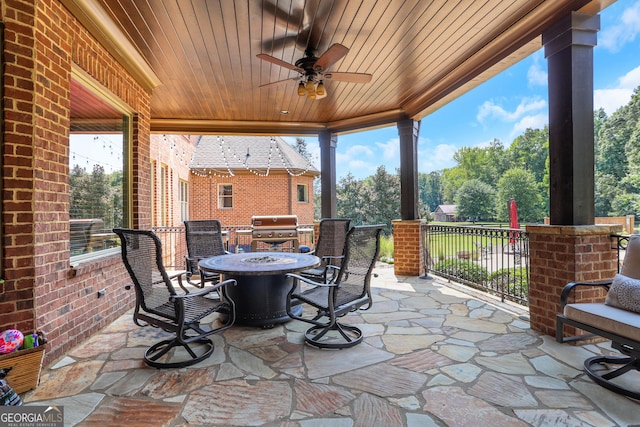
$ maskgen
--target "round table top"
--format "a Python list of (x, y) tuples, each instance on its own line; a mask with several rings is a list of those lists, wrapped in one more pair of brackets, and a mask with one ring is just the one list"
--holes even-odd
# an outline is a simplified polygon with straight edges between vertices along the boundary
[(249, 252), (247, 253), (229, 254), (221, 255), (203, 259), (199, 261), (199, 266), (203, 271), (227, 274), (244, 275), (267, 275), (284, 274), (316, 267), (321, 264), (321, 260), (317, 256), (301, 253), (273, 252)]

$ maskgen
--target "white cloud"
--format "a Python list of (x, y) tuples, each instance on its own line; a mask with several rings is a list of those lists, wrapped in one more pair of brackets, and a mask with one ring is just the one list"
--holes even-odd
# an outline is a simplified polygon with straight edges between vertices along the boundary
[(460, 148), (450, 144), (439, 144), (433, 147), (428, 147), (424, 150), (419, 152), (418, 156), (419, 166), (419, 171), (426, 173), (447, 168), (451, 168), (457, 164), (453, 159), (453, 155)]
[(542, 129), (548, 122), (548, 114), (544, 113), (533, 115), (528, 115), (523, 117), (516, 123), (514, 125), (510, 136), (513, 137), (524, 133), (526, 129)]
[(375, 145), (380, 148), (383, 152), (383, 158), (386, 160), (394, 160), (398, 159), (399, 145), (399, 138), (393, 138), (384, 143), (376, 142)]
[(636, 1), (622, 12), (621, 16), (616, 20), (617, 24), (608, 27), (602, 30), (598, 36), (598, 45), (612, 52), (617, 52), (625, 44), (633, 41), (638, 35), (640, 31), (640, 1)]
[(635, 89), (640, 85), (640, 65), (618, 79), (617, 83), (614, 87), (606, 89), (598, 89), (594, 90), (594, 109), (603, 108), (608, 115), (612, 114), (619, 108), (629, 102)]
[(524, 98), (517, 107), (513, 111), (509, 111), (497, 104), (492, 100), (484, 102), (480, 107), (476, 118), (480, 123), (484, 123), (486, 120), (493, 119), (499, 120), (505, 122), (513, 122), (519, 119), (528, 113), (538, 111), (546, 108), (546, 101), (539, 98)]
[(527, 71), (527, 79), (530, 86), (547, 86), (548, 82), (548, 74), (546, 70), (541, 67), (540, 62), (540, 54), (536, 54), (533, 58), (533, 62)]

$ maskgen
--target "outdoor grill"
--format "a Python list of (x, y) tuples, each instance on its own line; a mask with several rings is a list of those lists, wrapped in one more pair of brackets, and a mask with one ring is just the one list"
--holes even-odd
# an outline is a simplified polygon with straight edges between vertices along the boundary
[(252, 216), (252, 251), (256, 253), (259, 242), (264, 242), (274, 246), (282, 244), (291, 241), (295, 252), (298, 252), (298, 220), (296, 215), (277, 215), (273, 216)]

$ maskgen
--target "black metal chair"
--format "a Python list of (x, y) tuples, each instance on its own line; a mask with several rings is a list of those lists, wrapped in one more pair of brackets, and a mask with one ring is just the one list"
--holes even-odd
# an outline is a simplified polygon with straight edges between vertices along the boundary
[[(178, 368), (192, 365), (209, 357), (214, 352), (214, 346), (209, 336), (229, 328), (235, 321), (235, 304), (228, 296), (224, 288), (230, 285), (235, 285), (235, 280), (231, 279), (201, 289), (192, 287), (193, 292), (189, 292), (188, 286), (183, 283), (184, 272), (172, 276), (168, 275), (163, 265), (161, 240), (151, 231), (117, 228), (113, 230), (120, 238), (123, 262), (133, 282), (136, 293), (136, 302), (133, 319), (138, 326), (153, 326), (174, 334), (173, 338), (161, 341), (149, 347), (144, 354), (145, 364), (157, 368)], [(217, 312), (223, 315), (214, 321), (215, 327), (201, 326), (201, 321), (206, 317)], [(222, 300), (206, 297), (213, 292), (221, 292)], [(189, 356), (185, 357), (180, 353), (170, 351), (177, 347), (182, 347)], [(199, 355), (193, 350), (192, 344), (199, 345)], [(176, 289), (173, 283), (176, 279), (180, 288)]]
[(351, 220), (349, 219), (326, 218), (321, 220), (319, 224), (319, 235), (314, 250), (309, 253), (318, 257), (322, 260), (322, 264), (316, 268), (305, 270), (299, 273), (302, 276), (312, 280), (326, 282), (331, 280), (333, 275), (338, 270), (334, 268), (326, 268), (330, 265), (335, 266), (339, 266), (344, 253), (345, 243)]
[[(363, 338), (362, 331), (357, 327), (340, 323), (338, 318), (363, 307), (370, 308), (372, 304), (370, 285), (371, 274), (379, 253), (379, 242), (380, 234), (385, 225), (358, 226), (351, 228), (347, 234), (344, 255), (339, 267), (328, 266), (327, 268), (339, 268), (333, 280), (324, 282), (317, 282), (297, 274), (287, 274), (295, 280), (287, 298), (287, 313), (291, 318), (314, 324), (305, 333), (305, 342), (318, 348), (338, 349), (351, 347), (361, 342)], [(318, 311), (313, 318), (304, 317), (293, 312), (292, 308), (301, 303), (309, 304)], [(306, 289), (300, 286), (301, 282), (307, 285)]]
[[(198, 264), (199, 259), (230, 253), (225, 248), (222, 238), (222, 230), (220, 221), (216, 220), (190, 220), (184, 222), (185, 226), (185, 236), (188, 255), (185, 256), (186, 262), (186, 276), (188, 283), (202, 287), (209, 283), (217, 283), (220, 279), (220, 275), (216, 273), (206, 272), (199, 269)], [(198, 282), (192, 279), (198, 277)]]

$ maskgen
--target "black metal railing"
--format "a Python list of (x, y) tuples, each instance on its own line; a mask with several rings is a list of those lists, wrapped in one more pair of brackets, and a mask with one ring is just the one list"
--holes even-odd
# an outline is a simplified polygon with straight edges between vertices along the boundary
[[(170, 269), (181, 270), (185, 268), (185, 256), (187, 252), (184, 226), (159, 226), (152, 227), (152, 231), (157, 234), (162, 242), (163, 252), (163, 262), (166, 269)], [(247, 252), (251, 251), (251, 225), (243, 225), (241, 226), (223, 226), (223, 239), (227, 249), (231, 252)], [(312, 249), (314, 240), (313, 229), (313, 224), (309, 225), (299, 225), (299, 231), (298, 238), (300, 247), (306, 246)], [(277, 248), (285, 250), (288, 248)]]
[(488, 292), (500, 297), (502, 301), (509, 300), (528, 306), (529, 262), (529, 243), (527, 233), (521, 229), (472, 226), (438, 225), (426, 224), (422, 228), (422, 236), (425, 253), (425, 270), (432, 273)]
[(617, 266), (618, 272), (620, 272), (624, 259), (624, 255), (625, 255), (630, 235), (611, 234), (612, 244), (612, 250), (615, 250), (617, 254)]

